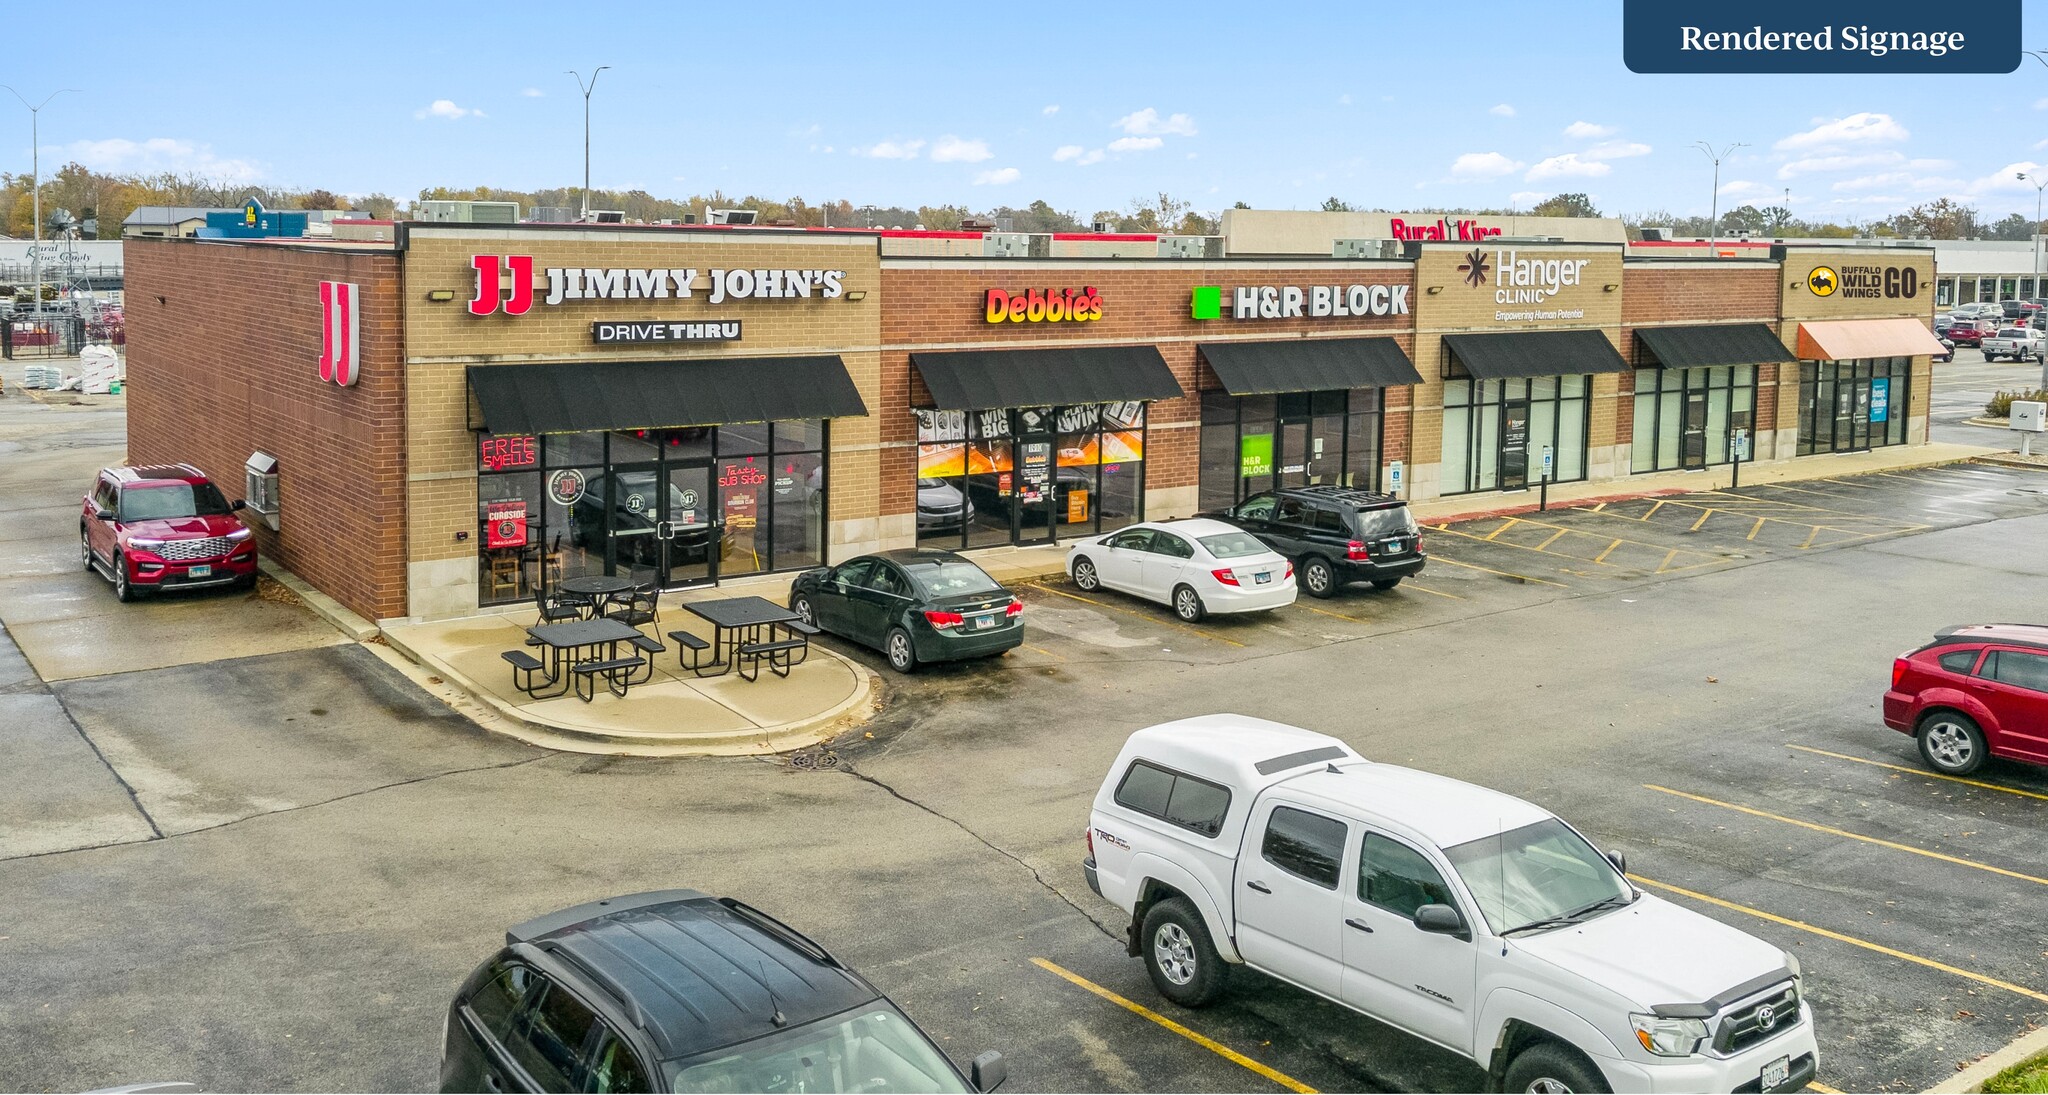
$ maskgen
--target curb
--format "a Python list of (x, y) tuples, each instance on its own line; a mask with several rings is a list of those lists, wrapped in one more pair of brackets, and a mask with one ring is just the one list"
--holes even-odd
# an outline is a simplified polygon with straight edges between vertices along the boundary
[(272, 560), (268, 555), (260, 555), (259, 560), (259, 572), (282, 585), (303, 601), (307, 608), (357, 642), (365, 642), (377, 636), (380, 630), (377, 625), (355, 613)]
[(2038, 1055), (2048, 1052), (2048, 1026), (2023, 1035), (2001, 1048), (1980, 1059), (1951, 1078), (1929, 1089), (1929, 1095), (1976, 1092), (1993, 1076), (2007, 1068)]
[(649, 757), (742, 756), (782, 753), (822, 743), (864, 720), (877, 690), (874, 675), (864, 667), (820, 646), (813, 651), (842, 662), (854, 673), (856, 685), (852, 694), (835, 706), (810, 718), (770, 727), (666, 737), (619, 734), (535, 720), (444, 663), (408, 645), (395, 635), (386, 634), (383, 641), (396, 653), (465, 694), (470, 702), (491, 711), (500, 723), (494, 730), (543, 748), (587, 754)]

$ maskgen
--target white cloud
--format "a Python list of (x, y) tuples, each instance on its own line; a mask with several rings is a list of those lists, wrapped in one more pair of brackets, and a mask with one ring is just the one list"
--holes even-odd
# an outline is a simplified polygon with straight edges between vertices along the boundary
[(1778, 178), (1788, 180), (1803, 174), (1855, 170), (1866, 168), (1904, 165), (1907, 158), (1896, 150), (1869, 153), (1811, 156), (1790, 161), (1780, 166), (1776, 173)]
[(1153, 136), (1138, 137), (1133, 135), (1112, 140), (1107, 149), (1112, 152), (1130, 152), (1154, 150), (1161, 147), (1164, 143), (1162, 138)]
[(985, 141), (962, 139), (948, 134), (938, 139), (933, 146), (929, 157), (935, 162), (981, 162), (993, 157)]
[(1652, 153), (1652, 147), (1638, 142), (1624, 141), (1604, 141), (1590, 147), (1582, 154), (1584, 158), (1591, 160), (1608, 160), (1643, 156)]
[(1114, 124), (1127, 134), (1135, 136), (1166, 135), (1195, 136), (1197, 131), (1191, 117), (1184, 113), (1175, 113), (1163, 118), (1155, 108), (1148, 107), (1119, 118)]
[(1349, 93), (1345, 93), (1340, 95), (1337, 101), (1339, 105), (1347, 106), (1352, 105), (1353, 99)]
[(1529, 181), (1552, 178), (1573, 177), (1600, 177), (1608, 175), (1612, 170), (1610, 165), (1602, 162), (1583, 160), (1574, 152), (1546, 158), (1530, 168), (1524, 178)]
[(1903, 141), (1909, 137), (1910, 133), (1887, 113), (1861, 112), (1837, 119), (1817, 119), (1814, 128), (1782, 138), (1773, 147), (1781, 151), (1800, 151), (1851, 144)]
[(521, 93), (522, 97), (533, 98), (545, 97), (545, 93), (541, 89), (534, 87), (528, 87), (523, 89)]
[(427, 107), (415, 112), (416, 119), (425, 119), (430, 117), (448, 120), (459, 120), (465, 117), (485, 117), (484, 111), (461, 107), (450, 99), (436, 99)]
[(976, 175), (973, 181), (975, 185), (1003, 185), (1015, 182), (1021, 177), (1021, 171), (1013, 166), (1004, 168), (984, 171)]
[(1724, 196), (1737, 197), (1747, 194), (1763, 193), (1768, 189), (1761, 184), (1748, 180), (1731, 180), (1720, 186), (1719, 193)]
[(1104, 149), (1094, 149), (1086, 152), (1074, 161), (1078, 166), (1086, 166), (1102, 162), (1108, 157)]
[(1085, 151), (1081, 145), (1064, 145), (1056, 149), (1052, 155), (1052, 159), (1057, 162), (1062, 162), (1079, 159)]
[(1061, 109), (1058, 104), (1049, 104), (1042, 109), (1042, 115), (1049, 116), (1057, 114)]
[(1617, 127), (1594, 124), (1580, 120), (1573, 123), (1563, 130), (1564, 135), (1573, 139), (1590, 140), (1608, 137), (1617, 132)]
[(1836, 192), (1879, 189), (1930, 192), (1953, 191), (1960, 190), (1968, 186), (1965, 180), (1940, 176), (1922, 176), (1909, 171), (1891, 171), (1849, 178), (1832, 183), (1830, 189)]
[(1990, 192), (2023, 192), (2034, 188), (2031, 182), (2017, 178), (2018, 174), (2023, 172), (2031, 176), (2039, 177), (2048, 166), (2029, 161), (2009, 163), (1999, 170), (1970, 182), (1966, 187), (1972, 195)]
[(1488, 112), (1492, 115), (1500, 117), (1512, 117), (1516, 116), (1516, 109), (1510, 104), (1504, 102), (1491, 107)]
[(1551, 195), (1538, 191), (1513, 192), (1508, 198), (1512, 207), (1519, 208), (1531, 206), (1541, 202)]
[(849, 150), (855, 155), (878, 159), (907, 160), (916, 158), (926, 142), (922, 140), (895, 141), (887, 140), (865, 147), (855, 147)]
[(121, 138), (76, 141), (62, 147), (67, 158), (99, 172), (125, 174), (188, 173), (235, 182), (251, 182), (264, 176), (264, 170), (252, 161), (216, 157), (210, 146), (186, 140), (159, 137), (137, 141)]
[(1510, 174), (1521, 169), (1524, 164), (1497, 152), (1466, 153), (1457, 157), (1450, 169), (1452, 176), (1466, 178), (1496, 177)]

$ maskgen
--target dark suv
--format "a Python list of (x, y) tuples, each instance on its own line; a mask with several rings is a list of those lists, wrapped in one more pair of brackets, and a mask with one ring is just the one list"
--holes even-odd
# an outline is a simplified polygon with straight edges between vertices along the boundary
[(1000, 1053), (981, 1054), (965, 1078), (928, 1036), (867, 981), (796, 930), (737, 900), (672, 889), (598, 901), (537, 918), (508, 930), (505, 948), (468, 977), (450, 1007), (444, 1029), (440, 1089), (445, 1092), (992, 1092), (1007, 1075)]
[(1402, 500), (1392, 495), (1332, 486), (1310, 486), (1257, 494), (1214, 516), (1243, 528), (1293, 562), (1301, 589), (1316, 597), (1331, 597), (1346, 583), (1368, 581), (1381, 590), (1394, 588), (1403, 578), (1422, 572), (1427, 558), (1421, 547), (1421, 531)]

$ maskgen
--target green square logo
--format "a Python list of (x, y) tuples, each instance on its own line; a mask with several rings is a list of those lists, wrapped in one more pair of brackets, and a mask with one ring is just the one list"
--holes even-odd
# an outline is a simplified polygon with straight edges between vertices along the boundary
[(1198, 286), (1193, 289), (1191, 308), (1191, 318), (1198, 320), (1220, 319), (1221, 303), (1221, 286)]

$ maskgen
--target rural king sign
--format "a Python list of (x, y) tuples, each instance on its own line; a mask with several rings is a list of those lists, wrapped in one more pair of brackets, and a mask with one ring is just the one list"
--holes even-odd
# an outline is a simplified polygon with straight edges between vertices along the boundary
[[(709, 304), (718, 305), (730, 300), (841, 298), (845, 271), (818, 269), (710, 269), (701, 285), (696, 268), (605, 268), (559, 267), (542, 269), (548, 288), (540, 302), (550, 306), (581, 300), (693, 299), (701, 287)], [(474, 255), (470, 261), (475, 274), (475, 292), (467, 307), (472, 315), (485, 316), (501, 310), (508, 315), (524, 315), (536, 303), (534, 259), (527, 255)]]
[(1440, 218), (1432, 222), (1410, 222), (1397, 217), (1389, 219), (1392, 236), (1396, 240), (1475, 241), (1502, 235), (1502, 228), (1482, 225), (1475, 219), (1456, 219)]

